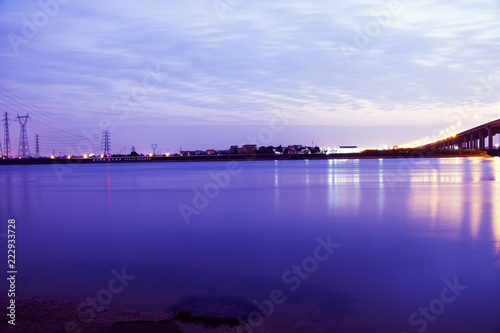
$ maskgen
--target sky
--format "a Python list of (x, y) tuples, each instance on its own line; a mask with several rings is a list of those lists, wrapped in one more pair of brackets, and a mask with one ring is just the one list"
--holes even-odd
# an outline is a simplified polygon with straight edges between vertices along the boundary
[(315, 144), (323, 147), (343, 145), (370, 147), (401, 145), (420, 140), (432, 140), (500, 117), (500, 4), (495, 1), (318, 1), (208, 0), (162, 1), (0, 0), (0, 113), (9, 112), (12, 151), (17, 153), (20, 128), (15, 116), (30, 113), (27, 128), (31, 153), (35, 150), (35, 134), (39, 134), (41, 154), (81, 154), (101, 151), (101, 130), (110, 130), (112, 153), (130, 151), (132, 146), (144, 153), (152, 151), (151, 144), (158, 143), (158, 150), (226, 149), (231, 145), (249, 143), (261, 145)]

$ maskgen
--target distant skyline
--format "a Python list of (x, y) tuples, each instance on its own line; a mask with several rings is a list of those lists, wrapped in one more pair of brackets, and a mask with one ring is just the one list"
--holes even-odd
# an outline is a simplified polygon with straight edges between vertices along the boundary
[[(107, 2), (63, 0), (19, 1), (0, 1), (0, 116), (9, 111), (12, 152), (17, 153), (19, 129), (14, 117), (30, 112), (28, 131), (31, 151), (34, 155), (35, 134), (39, 134), (43, 155), (54, 151), (72, 154), (100, 151), (100, 130), (111, 128), (111, 149), (114, 154), (134, 145), (141, 152), (151, 151), (150, 144), (157, 143), (160, 150), (167, 148), (174, 153), (180, 149), (227, 149), (230, 144), (255, 143), (259, 145), (314, 144), (324, 147), (348, 144), (369, 147), (404, 144), (448, 129), (449, 133), (500, 117), (500, 3), (493, 1), (354, 1), (345, 2), (317, 1), (310, 3), (299, 1), (268, 2), (260, 0), (189, 0), (181, 2), (153, 1), (142, 3), (112, 0)], [(286, 114), (284, 123), (270, 125), (276, 112)], [(272, 132), (272, 138), (264, 140), (257, 138)], [(255, 142), (247, 142), (251, 135), (257, 136)], [(2, 127), (0, 140), (4, 146)]]

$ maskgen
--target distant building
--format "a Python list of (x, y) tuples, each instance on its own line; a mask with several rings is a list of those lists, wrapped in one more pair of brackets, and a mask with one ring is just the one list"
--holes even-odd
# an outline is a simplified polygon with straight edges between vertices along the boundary
[(297, 152), (295, 148), (293, 147), (295, 146), (288, 146), (286, 149), (285, 147), (284, 154), (296, 154)]
[(238, 153), (247, 154), (252, 153), (257, 150), (257, 145), (255, 144), (248, 144), (246, 145), (241, 146), (243, 147), (239, 147), (235, 145), (230, 146), (229, 153)]
[(246, 144), (248, 145), (243, 145), (242, 147), (242, 151), (245, 153), (252, 153), (257, 150), (257, 145), (255, 144)]
[(208, 155), (212, 155), (216, 154), (216, 150), (214, 149), (210, 149), (206, 151), (207, 156)]
[(204, 152), (200, 150), (195, 150), (197, 151), (180, 151), (180, 155), (183, 156), (194, 156), (203, 155), (204, 153)]
[(333, 152), (336, 153), (359, 153), (360, 151), (358, 147), (356, 146), (340, 146)]

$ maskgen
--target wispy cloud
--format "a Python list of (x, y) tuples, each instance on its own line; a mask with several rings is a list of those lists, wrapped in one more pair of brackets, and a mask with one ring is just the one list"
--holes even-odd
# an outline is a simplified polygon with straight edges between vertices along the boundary
[[(59, 5), (58, 13), (15, 53), (7, 36), (11, 33), (23, 36), (23, 17), (30, 21), (41, 8), (36, 1), (20, 2), (8, 0), (0, 3), (0, 65), (2, 69), (0, 84), (52, 114), (71, 114), (79, 121), (68, 126), (89, 126), (108, 114), (110, 103), (142, 80), (147, 66), (160, 66), (164, 79), (159, 87), (141, 102), (129, 119), (138, 125), (151, 121), (168, 124), (264, 124), (273, 110), (283, 108), (296, 113), (294, 123), (313, 125), (354, 125), (359, 123), (377, 125), (439, 124), (442, 120), (441, 114), (473, 89), (479, 76), (500, 71), (500, 64), (497, 55), (500, 42), (499, 5), (493, 1), (401, 1), (401, 11), (347, 63), (338, 44), (343, 43), (353, 45), (357, 34), (391, 2), (361, 1), (338, 3), (327, 1), (306, 2), (294, 0), (276, 3), (259, 0), (245, 1), (221, 22), (210, 1), (193, 0), (176, 3), (161, 1), (142, 3), (118, 1), (73, 1)], [(483, 107), (489, 110), (500, 101), (498, 94), (489, 99)]]

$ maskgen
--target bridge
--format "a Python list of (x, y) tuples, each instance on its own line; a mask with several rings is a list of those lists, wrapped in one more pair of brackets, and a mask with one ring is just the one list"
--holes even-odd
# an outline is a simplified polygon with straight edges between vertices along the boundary
[(497, 149), (493, 144), (493, 139), (495, 135), (500, 133), (500, 119), (498, 119), (493, 121), (480, 125), (447, 138), (418, 147), (418, 148), (431, 149), (469, 149), (488, 150)]

